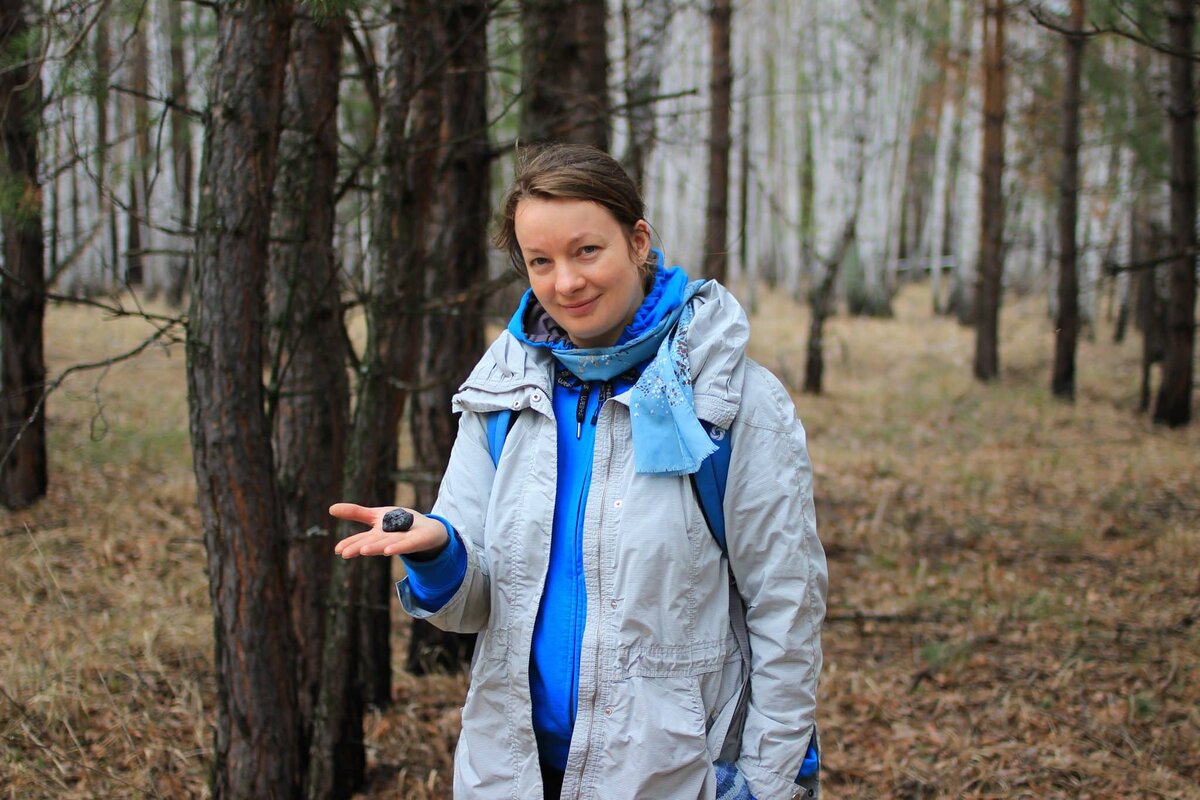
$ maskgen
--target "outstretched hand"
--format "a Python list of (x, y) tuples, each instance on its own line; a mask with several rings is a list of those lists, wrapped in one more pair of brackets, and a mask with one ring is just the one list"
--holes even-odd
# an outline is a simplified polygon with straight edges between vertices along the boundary
[(383, 516), (397, 507), (393, 506), (367, 507), (349, 503), (334, 503), (329, 510), (331, 515), (340, 519), (362, 523), (371, 526), (369, 530), (346, 537), (335, 545), (334, 552), (346, 559), (358, 556), (387, 556), (434, 552), (440, 550), (448, 541), (448, 533), (445, 526), (437, 520), (413, 511), (413, 524), (409, 530), (400, 532), (385, 532), (382, 527)]

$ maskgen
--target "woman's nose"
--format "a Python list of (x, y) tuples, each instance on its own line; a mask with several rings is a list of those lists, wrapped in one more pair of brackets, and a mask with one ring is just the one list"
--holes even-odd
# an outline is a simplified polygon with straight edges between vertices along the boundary
[(571, 264), (564, 264), (557, 269), (555, 279), (556, 283), (555, 286), (557, 292), (562, 295), (569, 295), (574, 293), (584, 286), (585, 280), (581, 272)]

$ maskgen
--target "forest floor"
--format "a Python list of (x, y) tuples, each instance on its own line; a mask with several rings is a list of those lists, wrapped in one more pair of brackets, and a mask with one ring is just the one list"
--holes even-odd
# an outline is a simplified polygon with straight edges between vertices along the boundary
[[(894, 319), (833, 319), (827, 337), (826, 395), (796, 397), (815, 466), (819, 526), (831, 567), (820, 710), (827, 798), (1200, 798), (1200, 422), (1183, 431), (1160, 430), (1137, 412), (1140, 338), (1115, 346), (1107, 321), (1080, 348), (1077, 402), (1065, 405), (1048, 394), (1053, 332), (1041, 297), (1010, 298), (1002, 321), (1001, 377), (985, 387), (969, 376), (974, 334), (951, 320), (931, 316), (928, 289), (909, 286), (897, 297)], [(151, 349), (130, 362), (71, 377), (49, 402), (51, 493), (31, 510), (0, 515), (0, 798), (206, 797), (215, 700), (208, 590), (188, 443), (183, 350)], [(448, 797), (451, 755), (465, 683), (461, 676), (414, 678), (397, 669), (394, 705), (370, 714), (365, 725), (373, 781), (368, 799)], [(129, 348), (149, 332), (142, 320), (105, 318), (93, 309), (56, 307), (46, 318), (50, 373)], [(806, 314), (784, 298), (764, 293), (754, 324), (753, 355), (796, 389), (802, 376)], [(407, 623), (396, 613), (396, 661), (401, 662)]]

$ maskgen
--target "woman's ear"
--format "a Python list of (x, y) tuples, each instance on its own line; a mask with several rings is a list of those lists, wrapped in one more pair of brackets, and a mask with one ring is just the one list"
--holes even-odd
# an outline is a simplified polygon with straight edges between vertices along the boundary
[(633, 225), (632, 234), (630, 240), (636, 259), (636, 263), (640, 264), (645, 262), (648, 258), (651, 247), (651, 232), (648, 224), (644, 219), (640, 219)]

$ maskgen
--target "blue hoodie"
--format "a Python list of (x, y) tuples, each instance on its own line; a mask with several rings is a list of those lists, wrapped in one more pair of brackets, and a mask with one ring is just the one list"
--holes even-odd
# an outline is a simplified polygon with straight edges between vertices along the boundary
[[(577, 707), (580, 652), (586, 615), (586, 590), (582, 558), (582, 531), (591, 477), (597, 420), (604, 401), (631, 388), (644, 364), (609, 381), (584, 382), (564, 368), (559, 368), (553, 386), (553, 404), (557, 428), (558, 473), (549, 566), (533, 634), (530, 672), (533, 725), (541, 759), (560, 770), (565, 769)], [(466, 553), (451, 523), (438, 517), (451, 533), (450, 544), (431, 560), (404, 559), (413, 596), (422, 608), (435, 612), (455, 594), (466, 571)], [(661, 259), (653, 287), (614, 347), (618, 348), (655, 326), (682, 302), (687, 279), (681, 268), (663, 269)], [(554, 335), (555, 326), (530, 292), (525, 293), (509, 328), (524, 345), (563, 351), (574, 347), (562, 334)], [(529, 336), (536, 329), (541, 335)]]

